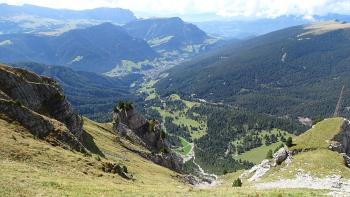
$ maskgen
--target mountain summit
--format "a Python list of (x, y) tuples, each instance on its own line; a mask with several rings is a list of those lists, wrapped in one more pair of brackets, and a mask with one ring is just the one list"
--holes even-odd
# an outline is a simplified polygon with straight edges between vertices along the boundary
[(152, 50), (146, 42), (141, 39), (132, 37), (122, 28), (109, 23), (103, 23), (103, 24), (83, 29), (78, 29), (67, 32), (59, 36), (47, 36), (28, 34), (12, 34), (0, 35), (0, 50), (0, 61), (9, 63), (18, 62), (39, 62), (49, 64), (62, 65), (70, 67), (77, 70), (89, 71), (103, 73), (111, 70), (122, 60), (127, 60), (140, 61), (146, 59), (154, 59), (158, 54)]
[(200, 30), (199, 28), (192, 24), (184, 22), (183, 20), (177, 17), (171, 18), (159, 18), (141, 19), (133, 21), (123, 26), (131, 36), (143, 39), (156, 46), (154, 48), (165, 49), (178, 49), (187, 45), (202, 44), (205, 40), (209, 38), (204, 31)]

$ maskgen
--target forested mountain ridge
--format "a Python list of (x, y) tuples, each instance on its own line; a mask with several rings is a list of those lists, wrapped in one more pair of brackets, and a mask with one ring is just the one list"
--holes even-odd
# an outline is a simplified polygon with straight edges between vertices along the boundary
[(96, 72), (101, 73), (109, 71), (114, 68), (122, 60), (141, 61), (147, 59), (152, 60), (158, 55), (144, 40), (131, 37), (123, 28), (107, 23), (83, 29), (78, 29), (70, 31), (58, 36), (48, 36), (28, 34), (10, 34), (0, 35), (0, 61), (6, 63), (23, 62), (28, 61), (67, 66), (77, 70)]
[(59, 66), (52, 66), (33, 63), (20, 63), (14, 64), (12, 66), (26, 69), (36, 73), (36, 74), (49, 77), (55, 79), (63, 89), (68, 100), (79, 113), (91, 119), (102, 122), (111, 121), (111, 113), (117, 99), (125, 99), (129, 100), (133, 97), (129, 88), (130, 84), (135, 80), (139, 78), (139, 76), (129, 76), (121, 79), (108, 77), (93, 73), (82, 71), (75, 71), (70, 68)]
[[(333, 21), (301, 26), (297, 26), (274, 32), (222, 49), (209, 53), (170, 70), (168, 76), (157, 83), (156, 87), (162, 95), (167, 95), (177, 91), (183, 96), (190, 98), (191, 95), (198, 99), (204, 99), (210, 102), (223, 102), (250, 109), (258, 112), (283, 116), (290, 116), (295, 118), (299, 116), (315, 118), (320, 117), (326, 117), (333, 113), (342, 86), (350, 81), (348, 75), (350, 71), (347, 65), (349, 58), (349, 24)], [(349, 106), (349, 102), (345, 101), (343, 106)], [(342, 108), (342, 112), (347, 114), (346, 108)]]
[(130, 22), (123, 26), (127, 31), (131, 35), (138, 38), (141, 38), (147, 41), (156, 49), (163, 50), (177, 50), (188, 45), (194, 45), (203, 44), (206, 40), (210, 38), (206, 33), (193, 24), (184, 22), (181, 18), (175, 17), (170, 18), (159, 18), (141, 19)]

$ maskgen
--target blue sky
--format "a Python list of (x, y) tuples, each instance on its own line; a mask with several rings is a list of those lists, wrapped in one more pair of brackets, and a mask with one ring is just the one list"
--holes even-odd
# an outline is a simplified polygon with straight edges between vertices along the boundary
[(272, 18), (284, 15), (296, 15), (303, 16), (306, 18), (310, 18), (314, 15), (323, 15), (329, 13), (350, 14), (350, 0), (0, 0), (1, 3), (4, 3), (20, 5), (24, 3), (56, 8), (85, 9), (99, 7), (117, 7), (126, 8), (138, 13), (151, 13), (155, 15), (159, 15), (176, 14), (180, 15), (210, 13), (225, 17), (231, 17), (242, 16), (253, 17)]

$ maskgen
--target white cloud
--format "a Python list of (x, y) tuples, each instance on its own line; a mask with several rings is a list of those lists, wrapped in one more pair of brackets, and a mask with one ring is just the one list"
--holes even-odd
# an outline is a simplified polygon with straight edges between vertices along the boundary
[(350, 14), (350, 0), (62, 0), (58, 1), (46, 0), (0, 0), (1, 3), (18, 4), (28, 3), (43, 6), (59, 8), (84, 9), (99, 7), (120, 7), (130, 9), (137, 12), (145, 12), (157, 14), (182, 14), (205, 13), (215, 13), (222, 16), (239, 16), (262, 17), (274, 17), (291, 14), (304, 16), (309, 18), (316, 14), (321, 15), (331, 13)]

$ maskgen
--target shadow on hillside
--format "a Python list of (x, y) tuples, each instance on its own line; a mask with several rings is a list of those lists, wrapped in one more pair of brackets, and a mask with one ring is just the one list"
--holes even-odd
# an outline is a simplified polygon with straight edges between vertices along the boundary
[(92, 135), (91, 135), (85, 131), (84, 131), (82, 136), (82, 140), (83, 144), (85, 147), (86, 148), (92, 153), (96, 154), (102, 157), (106, 157), (105, 156), (95, 143), (93, 139)]

